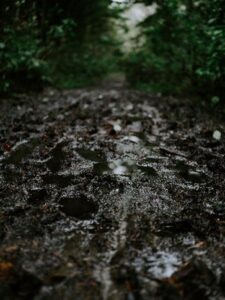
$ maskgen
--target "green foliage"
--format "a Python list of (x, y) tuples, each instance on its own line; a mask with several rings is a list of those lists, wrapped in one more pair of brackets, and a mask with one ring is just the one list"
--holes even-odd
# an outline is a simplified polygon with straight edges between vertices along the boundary
[(155, 14), (149, 17), (140, 24), (141, 33), (140, 36), (144, 41), (139, 49), (130, 54), (127, 59), (126, 70), (129, 81), (134, 85), (139, 86), (144, 86), (153, 91), (159, 91), (166, 94), (199, 94), (210, 99), (214, 96), (220, 97), (224, 97), (225, 61), (225, 18), (222, 0), (201, 0), (197, 1), (191, 0), (159, 0), (155, 1), (145, 0), (146, 4), (157, 3), (157, 9)]
[(34, 88), (37, 87), (44, 78), (43, 74), (45, 67), (45, 63), (40, 57), (41, 51), (40, 42), (37, 36), (37, 32), (32, 24), (28, 24), (25, 28), (20, 28), (16, 30), (9, 26), (4, 28), (4, 34), (5, 38), (0, 44), (0, 75), (1, 81), (0, 90), (4, 92), (8, 92), (14, 89), (17, 84), (21, 81), (21, 86), (31, 84), (29, 83), (34, 82)]
[(81, 87), (95, 84), (96, 80), (100, 79), (108, 73), (113, 72), (118, 69), (118, 62), (120, 58), (120, 53), (117, 43), (112, 43), (110, 37), (105, 35), (99, 40), (92, 44), (85, 44), (77, 51), (77, 47), (76, 42), (61, 45), (51, 56), (48, 61), (49, 68), (48, 73), (48, 77), (50, 77), (57, 87), (64, 88), (70, 88)]
[(40, 89), (46, 81), (57, 86), (74, 87), (89, 83), (93, 80), (92, 77), (100, 77), (115, 67), (113, 55), (114, 56), (118, 48), (113, 29), (113, 19), (118, 18), (118, 11), (110, 6), (111, 1), (105, 0), (96, 1), (88, 0), (79, 1), (75, 0), (63, 1), (57, 0), (52, 3), (45, 1), (33, 0), (35, 1), (21, 0), (14, 1), (8, 0), (0, 2), (0, 93), (10, 93), (16, 91)]

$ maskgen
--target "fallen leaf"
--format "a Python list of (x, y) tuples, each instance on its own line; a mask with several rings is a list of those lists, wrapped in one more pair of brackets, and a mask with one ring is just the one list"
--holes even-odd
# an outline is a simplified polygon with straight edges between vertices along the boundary
[(3, 279), (5, 279), (9, 277), (13, 268), (13, 264), (10, 262), (0, 262), (0, 280)]
[(3, 144), (3, 148), (6, 152), (10, 152), (12, 148), (10, 144), (6, 143)]

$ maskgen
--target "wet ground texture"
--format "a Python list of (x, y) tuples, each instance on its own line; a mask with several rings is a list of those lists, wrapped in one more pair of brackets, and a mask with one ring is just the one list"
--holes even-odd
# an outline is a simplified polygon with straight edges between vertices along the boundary
[[(189, 102), (163, 98), (138, 92), (120, 89), (102, 90), (80, 90), (64, 92), (49, 90), (36, 97), (22, 96), (18, 99), (1, 103), (0, 122), (0, 209), (0, 299), (5, 300), (33, 299), (38, 300), (85, 300), (206, 299), (225, 299), (225, 202), (224, 175), (225, 169), (224, 126), (212, 120)], [(214, 130), (222, 131), (222, 139), (218, 141), (212, 138)]]

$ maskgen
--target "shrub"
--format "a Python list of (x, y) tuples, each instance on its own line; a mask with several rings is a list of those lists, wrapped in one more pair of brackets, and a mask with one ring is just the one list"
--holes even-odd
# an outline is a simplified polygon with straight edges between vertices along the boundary
[(155, 91), (159, 91), (166, 94), (173, 94), (177, 95), (186, 94), (197, 94), (210, 99), (214, 96), (224, 99), (225, 59), (225, 18), (222, 0), (206, 0), (202, 1), (182, 0), (174, 0), (154, 1), (146, 0), (145, 3), (150, 4), (156, 2), (158, 6), (155, 14), (150, 16), (139, 25), (141, 30), (140, 38), (144, 40), (140, 48), (129, 55), (126, 61), (126, 68), (127, 76), (132, 85), (148, 87), (148, 89)]

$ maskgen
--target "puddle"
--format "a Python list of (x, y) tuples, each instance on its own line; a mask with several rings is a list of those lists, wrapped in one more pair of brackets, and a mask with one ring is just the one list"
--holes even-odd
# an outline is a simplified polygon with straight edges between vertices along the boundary
[(76, 152), (83, 158), (87, 160), (91, 161), (95, 163), (93, 166), (93, 170), (96, 175), (102, 175), (106, 174), (111, 170), (109, 164), (106, 159), (105, 155), (99, 150), (93, 150), (82, 148), (80, 149), (76, 149)]
[(50, 171), (54, 173), (59, 171), (61, 167), (63, 161), (65, 160), (66, 154), (63, 149), (67, 144), (67, 142), (66, 141), (62, 141), (57, 144), (56, 145), (50, 152), (51, 157), (50, 158), (47, 162), (47, 167), (48, 167)]
[(190, 167), (185, 164), (185, 162), (181, 161), (179, 161), (176, 163), (175, 170), (179, 171), (178, 172), (179, 176), (187, 181), (194, 183), (201, 183), (205, 181), (207, 177), (206, 175), (200, 172), (198, 172), (194, 170)]
[(44, 201), (47, 195), (47, 191), (45, 189), (41, 188), (42, 189), (38, 188), (35, 188), (30, 191), (30, 196), (28, 200), (29, 203), (32, 204), (39, 204)]
[(147, 157), (141, 162), (146, 163), (163, 163), (166, 158), (162, 156), (150, 156), (148, 157)]
[(190, 220), (185, 220), (185, 219), (181, 221), (176, 221), (169, 223), (163, 223), (162, 222), (161, 227), (158, 233), (160, 235), (173, 235), (177, 234), (188, 233), (193, 231), (192, 225)]
[(97, 150), (91, 150), (83, 148), (79, 149), (76, 149), (76, 152), (83, 158), (87, 160), (89, 160), (95, 162), (101, 162), (105, 160), (105, 156), (104, 155), (101, 151)]
[(101, 162), (94, 164), (93, 170), (95, 174), (99, 175), (103, 175), (109, 172), (110, 170), (109, 166), (107, 162)]
[(92, 201), (93, 200), (88, 199), (85, 195), (81, 194), (79, 195), (72, 197), (74, 198), (64, 197), (60, 199), (61, 211), (65, 213), (68, 216), (74, 217), (82, 220), (86, 220), (91, 219), (98, 209), (97, 204)]
[(148, 135), (144, 132), (137, 132), (136, 135), (140, 140), (141, 142), (142, 140), (143, 145), (145, 145), (147, 147), (151, 147), (153, 146), (155, 141), (156, 141), (156, 137), (154, 136), (150, 136)]
[(29, 140), (31, 141), (24, 140), (18, 143), (13, 147), (11, 152), (10, 152), (9, 156), (5, 158), (4, 163), (9, 164), (18, 164), (25, 158), (31, 154), (36, 146), (38, 146), (40, 140), (36, 139)]
[(138, 166), (138, 168), (140, 171), (148, 176), (157, 177), (158, 175), (156, 171), (153, 167), (147, 166)]
[(53, 174), (49, 174), (42, 177), (45, 184), (53, 184), (58, 186), (59, 187), (66, 187), (73, 183), (74, 176), (72, 175), (63, 175)]

